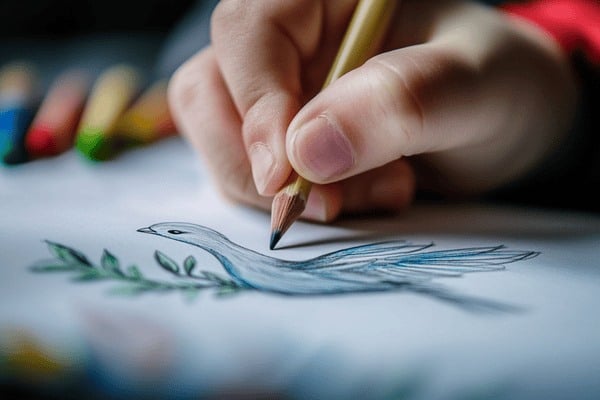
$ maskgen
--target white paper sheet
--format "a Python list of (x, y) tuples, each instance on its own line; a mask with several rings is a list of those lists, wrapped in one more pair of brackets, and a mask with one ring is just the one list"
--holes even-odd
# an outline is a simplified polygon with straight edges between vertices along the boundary
[[(270, 215), (224, 202), (216, 193), (193, 151), (177, 137), (126, 154), (111, 162), (91, 164), (73, 153), (0, 171), (0, 382), (11, 382), (15, 375), (35, 384), (59, 375), (64, 383), (72, 376), (87, 390), (103, 394), (157, 395), (170, 398), (278, 395), (285, 398), (392, 398), (437, 399), (494, 398), (502, 399), (557, 398), (591, 399), (600, 397), (600, 218), (594, 215), (470, 204), (443, 207), (424, 204), (399, 217), (347, 220), (328, 226), (297, 222), (280, 241), (281, 250), (269, 251)], [(218, 289), (202, 289), (193, 300), (191, 290), (150, 290), (138, 295), (114, 294), (115, 289), (130, 286), (113, 279), (76, 282), (71, 279), (81, 274), (66, 271), (34, 272), (30, 267), (53, 257), (44, 239), (79, 250), (93, 265), (99, 265), (105, 248), (117, 259), (123, 270), (134, 264), (147, 279), (184, 283), (159, 265), (154, 256), (156, 250), (174, 260), (183, 272), (184, 259), (191, 255), (197, 262), (193, 271), (210, 271), (222, 278), (230, 278), (219, 262), (201, 248), (136, 230), (158, 223), (179, 221), (201, 225), (218, 231), (241, 246), (272, 257), (300, 261), (345, 248), (383, 241), (402, 240), (415, 244), (433, 244), (427, 251), (502, 246), (511, 251), (540, 252), (532, 257), (508, 263), (499, 271), (466, 273), (459, 277), (433, 277), (420, 292), (414, 285), (385, 292), (306, 296), (283, 295), (245, 288), (230, 295), (217, 295)], [(26, 350), (33, 347), (58, 367), (28, 373)]]

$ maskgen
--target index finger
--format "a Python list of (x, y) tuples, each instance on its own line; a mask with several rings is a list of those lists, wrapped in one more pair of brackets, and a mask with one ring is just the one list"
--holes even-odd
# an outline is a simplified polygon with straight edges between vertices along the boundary
[[(229, 0), (220, 2), (212, 16), (212, 40), (218, 64), (236, 108), (242, 120), (242, 135), (251, 164), (255, 183), (259, 192), (265, 195), (273, 195), (284, 183), (291, 171), (285, 150), (285, 133), (290, 121), (302, 105), (304, 94), (302, 69), (305, 62), (317, 53), (323, 33), (323, 27), (332, 7), (322, 0), (264, 0), (258, 1)], [(356, 0), (347, 0), (335, 3), (341, 19), (347, 14)]]

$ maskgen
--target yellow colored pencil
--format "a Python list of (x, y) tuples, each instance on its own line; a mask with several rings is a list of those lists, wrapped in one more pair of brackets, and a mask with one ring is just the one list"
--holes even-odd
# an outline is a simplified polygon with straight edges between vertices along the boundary
[(114, 155), (116, 125), (119, 118), (130, 105), (139, 92), (141, 81), (139, 71), (130, 65), (116, 65), (103, 72), (96, 81), (84, 109), (78, 129), (75, 146), (83, 155), (92, 160), (105, 160)]

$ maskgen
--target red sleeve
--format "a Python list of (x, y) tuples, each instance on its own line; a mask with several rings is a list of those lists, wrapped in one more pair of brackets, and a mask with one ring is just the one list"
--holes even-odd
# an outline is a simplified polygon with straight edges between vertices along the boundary
[(526, 3), (511, 3), (503, 5), (502, 9), (512, 15), (523, 18), (537, 25), (552, 35), (567, 53), (581, 52), (593, 65), (600, 66), (600, 0), (534, 0)]

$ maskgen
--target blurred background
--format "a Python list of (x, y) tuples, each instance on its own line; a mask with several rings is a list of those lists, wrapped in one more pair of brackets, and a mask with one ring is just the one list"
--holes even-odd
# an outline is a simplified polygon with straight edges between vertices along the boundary
[(189, 0), (164, 1), (152, 0), (128, 0), (124, 1), (108, 0), (20, 0), (0, 2), (0, 13), (3, 17), (0, 26), (1, 48), (0, 63), (4, 64), (16, 59), (33, 62), (38, 68), (42, 78), (45, 82), (60, 70), (70, 66), (83, 66), (93, 71), (97, 71), (117, 62), (133, 63), (143, 69), (151, 77), (168, 75), (189, 56), (206, 45), (209, 39), (208, 24), (210, 14), (218, 0), (195, 1)]
[[(0, 49), (0, 157), (5, 165), (21, 164), (41, 158), (58, 155), (74, 147), (90, 159), (97, 161), (112, 158), (122, 149), (132, 145), (146, 144), (177, 133), (169, 112), (166, 96), (167, 83), (173, 72), (190, 57), (209, 43), (209, 20), (217, 0), (182, 0), (178, 1), (136, 0), (119, 1), (111, 0), (58, 0), (1, 1)], [(117, 66), (126, 66), (126, 70), (107, 72)], [(74, 77), (74, 71), (85, 77)]]
[[(0, 2), (0, 13), (2, 20), (0, 27), (1, 48), (0, 61), (4, 63), (13, 58), (29, 58), (42, 64), (43, 71), (53, 71), (67, 63), (84, 64), (91, 67), (104, 66), (117, 60), (135, 62), (147, 68), (149, 72), (162, 76), (169, 74), (186, 59), (209, 42), (209, 20), (211, 12), (219, 0), (173, 0), (169, 1), (151, 0), (18, 0)], [(497, 0), (479, 1), (492, 5), (501, 2)]]

